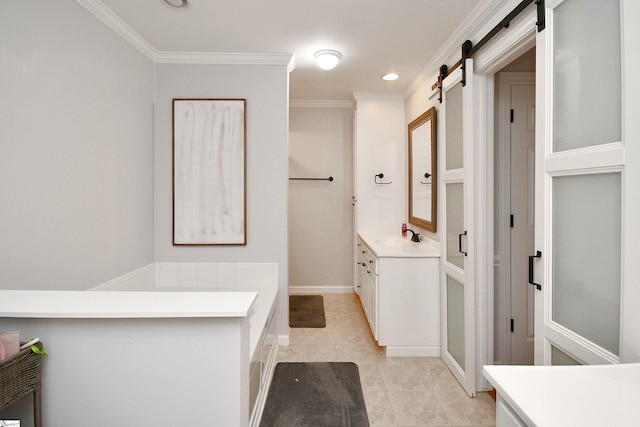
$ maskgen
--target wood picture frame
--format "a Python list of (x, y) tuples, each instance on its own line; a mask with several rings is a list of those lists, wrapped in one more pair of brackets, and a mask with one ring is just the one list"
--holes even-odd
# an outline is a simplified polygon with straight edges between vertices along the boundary
[(246, 245), (246, 99), (199, 99), (175, 98), (173, 102), (173, 245)]

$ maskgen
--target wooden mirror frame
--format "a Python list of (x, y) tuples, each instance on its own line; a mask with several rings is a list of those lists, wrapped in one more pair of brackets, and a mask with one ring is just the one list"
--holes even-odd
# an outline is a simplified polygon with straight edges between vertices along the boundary
[[(427, 231), (436, 232), (437, 206), (437, 143), (436, 139), (437, 131), (436, 108), (432, 107), (413, 121), (408, 126), (408, 222)], [(431, 181), (430, 185), (431, 189), (431, 220), (420, 216), (420, 214), (414, 212), (413, 199), (414, 192), (413, 171), (414, 167), (413, 162), (413, 143), (412, 137), (413, 131), (428, 122), (431, 124), (430, 141), (431, 163)]]

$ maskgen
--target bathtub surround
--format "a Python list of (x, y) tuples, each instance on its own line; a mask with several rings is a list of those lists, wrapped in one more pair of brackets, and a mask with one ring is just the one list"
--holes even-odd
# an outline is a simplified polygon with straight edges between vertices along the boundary
[(117, 290), (121, 291), (132, 290), (158, 290), (179, 288), (183, 289), (188, 288), (194, 289), (205, 288), (213, 289), (258, 288), (278, 287), (279, 279), (279, 267), (277, 263), (230, 263), (202, 262), (198, 263), (190, 262), (163, 262), (159, 263), (152, 263), (103, 283), (89, 290), (94, 291)]
[[(168, 419), (178, 419), (186, 425), (202, 425), (202, 420), (215, 419), (223, 425), (244, 426), (255, 425), (266, 396), (266, 391), (278, 348), (276, 328), (278, 316), (277, 300), (279, 277), (278, 265), (274, 263), (162, 263), (158, 265), (151, 264), (104, 283), (88, 291), (0, 290), (0, 315), (3, 326), (19, 330), (25, 336), (45, 336), (50, 355), (43, 370), (43, 418), (47, 424), (71, 426), (107, 426), (121, 424), (124, 419), (127, 425), (161, 425)], [(31, 408), (23, 403), (2, 411), (0, 417), (24, 419), (27, 424)]]

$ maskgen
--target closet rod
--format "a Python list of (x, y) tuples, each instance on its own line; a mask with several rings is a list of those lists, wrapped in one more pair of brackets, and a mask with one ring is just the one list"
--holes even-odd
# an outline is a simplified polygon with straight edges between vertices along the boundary
[(306, 178), (302, 177), (298, 178), (289, 178), (289, 180), (293, 180), (312, 181), (332, 181), (335, 179), (331, 176), (327, 178)]

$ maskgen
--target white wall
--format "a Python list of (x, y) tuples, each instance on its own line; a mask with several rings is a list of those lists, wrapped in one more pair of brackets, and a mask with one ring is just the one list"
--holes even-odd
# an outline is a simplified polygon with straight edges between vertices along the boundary
[[(399, 94), (353, 94), (357, 102), (356, 133), (356, 158), (357, 227), (358, 231), (397, 233), (401, 235), (401, 224), (407, 221), (407, 148), (406, 129), (404, 125), (404, 100)], [(374, 177), (383, 172), (383, 178), (378, 182), (391, 182), (391, 184), (376, 184)]]
[[(432, 94), (431, 86), (434, 81), (428, 79), (416, 88), (414, 92), (405, 99), (405, 120), (406, 126), (422, 114), (434, 106), (436, 107), (436, 122), (439, 127), (440, 124), (439, 114), (440, 112), (440, 106), (437, 95), (433, 96), (429, 98)], [(440, 241), (440, 227), (441, 207), (439, 194), (437, 196), (437, 215), (438, 219), (436, 223), (436, 232), (432, 233), (412, 224), (408, 224), (408, 227), (414, 229), (424, 236), (436, 241)], [(437, 155), (435, 159), (439, 159), (440, 147), (436, 138)], [(438, 181), (440, 178), (441, 165), (437, 164), (436, 168), (438, 172)], [(408, 145), (405, 149), (405, 156), (408, 156)], [(437, 79), (437, 73), (434, 78)]]
[(153, 261), (153, 108), (153, 63), (73, 0), (33, 0), (26, 2), (1, 2), (0, 11), (0, 237), (0, 289), (85, 289)]
[(289, 171), (291, 177), (333, 177), (335, 181), (289, 181), (289, 279), (290, 287), (352, 288), (353, 265), (352, 261), (353, 211), (352, 201), (353, 189), (353, 108), (332, 107), (301, 107), (290, 109), (289, 148)]
[[(157, 64), (156, 69), (155, 143), (155, 262), (277, 262), (280, 266), (280, 310), (288, 311), (287, 282), (287, 211), (288, 169), (288, 66)], [(246, 207), (247, 211), (246, 246), (172, 246), (172, 98), (246, 98)], [(285, 333), (288, 327), (286, 316), (282, 316), (279, 332)]]

